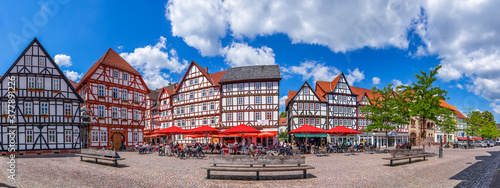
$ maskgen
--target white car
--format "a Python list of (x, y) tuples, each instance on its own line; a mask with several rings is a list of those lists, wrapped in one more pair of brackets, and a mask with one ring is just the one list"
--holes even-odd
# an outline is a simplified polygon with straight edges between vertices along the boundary
[(481, 141), (480, 144), (480, 146), (485, 148), (489, 146), (488, 145), (487, 141)]

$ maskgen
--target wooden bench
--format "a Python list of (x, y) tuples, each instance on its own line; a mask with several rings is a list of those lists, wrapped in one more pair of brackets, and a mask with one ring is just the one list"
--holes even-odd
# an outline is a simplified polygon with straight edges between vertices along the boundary
[(410, 164), (412, 158), (423, 158), (423, 160), (426, 160), (426, 156), (427, 157), (430, 155), (423, 152), (425, 151), (422, 149), (414, 149), (412, 150), (392, 150), (390, 151), (391, 155), (391, 157), (387, 158), (382, 158), (385, 160), (390, 160), (390, 166), (393, 166), (393, 161), (399, 160), (403, 160), (408, 159)]
[(93, 149), (81, 149), (81, 153), (76, 155), (81, 157), (81, 162), (85, 156), (85, 158), (90, 158), (95, 159), (96, 164), (98, 161), (98, 159), (102, 160), (106, 160), (113, 161), (113, 163), (115, 167), (118, 165), (117, 162), (119, 160), (125, 160), (125, 158), (116, 158), (116, 152), (111, 150)]
[(211, 179), (210, 172), (213, 171), (227, 171), (250, 172), (256, 172), (256, 179), (259, 180), (259, 172), (282, 171), (303, 171), (303, 178), (306, 178), (308, 169), (314, 169), (316, 168), (305, 164), (305, 156), (299, 156), (295, 155), (291, 156), (274, 156), (252, 157), (245, 155), (243, 156), (217, 156), (209, 158), (209, 164), (214, 165), (203, 169), (207, 169), (207, 179)]

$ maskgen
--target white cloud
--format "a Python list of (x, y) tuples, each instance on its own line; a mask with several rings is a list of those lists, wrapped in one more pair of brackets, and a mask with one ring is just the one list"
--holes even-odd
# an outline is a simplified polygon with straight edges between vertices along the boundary
[(187, 68), (188, 62), (184, 60), (180, 61), (175, 50), (171, 49), (167, 53), (166, 42), (166, 38), (160, 36), (159, 42), (154, 45), (148, 45), (144, 47), (137, 48), (131, 53), (121, 53), (120, 55), (129, 63), (141, 73), (144, 80), (150, 89), (160, 88), (168, 83), (169, 75), (161, 71), (167, 70), (171, 73), (180, 73)]
[(499, 105), (495, 103), (491, 103), (490, 106), (492, 109), (493, 107), (493, 111), (497, 114), (500, 114), (500, 105)]
[(364, 76), (364, 72), (362, 71), (360, 72), (358, 68), (355, 68), (354, 72), (353, 70), (352, 72), (349, 68), (348, 71), (349, 74), (346, 75), (346, 80), (347, 80), (349, 85), (354, 85), (355, 82), (359, 82), (361, 81), (365, 78)]
[(292, 77), (294, 73), (302, 76), (302, 80), (307, 80), (311, 78), (313, 78), (313, 84), (317, 81), (331, 81), (337, 76), (341, 73), (338, 69), (332, 66), (326, 66), (325, 63), (321, 63), (314, 61), (304, 61), (306, 62), (301, 62), (299, 66), (292, 66), (288, 67), (282, 66), (281, 70), (284, 75), (283, 77), (286, 79)]
[(418, 58), (429, 55), (426, 48), (422, 46), (418, 46), (417, 49), (417, 51), (416, 52), (412, 54), (410, 50), (409, 55), (410, 56), (413, 58)]
[(84, 74), (83, 73), (79, 73), (74, 71), (66, 70), (63, 71), (67, 78), (73, 81), (77, 82), (82, 78)]
[(373, 85), (377, 85), (380, 84), (380, 78), (376, 77), (373, 77), (372, 80)]
[[(238, 39), (251, 38), (279, 33), (287, 35), (294, 44), (299, 43), (324, 45), (335, 52), (344, 52), (365, 47), (381, 48), (392, 46), (403, 49), (407, 49), (409, 43), (407, 39), (407, 27), (420, 12), (420, 5), (415, 1), (410, 1), (399, 3), (392, 2), (388, 0), (374, 2), (361, 0), (345, 2), (329, 1), (311, 1), (289, 0), (265, 1), (231, 1), (213, 0), (205, 1), (171, 0), (166, 4), (166, 18), (171, 21), (173, 35), (182, 37), (187, 44), (199, 50), (203, 56), (209, 56), (218, 55), (218, 51), (221, 47), (220, 39), (225, 38), (227, 33)], [(355, 12), (360, 14), (351, 14)]]
[(394, 79), (390, 82), (392, 83), (394, 88), (395, 88), (402, 85), (406, 86), (409, 84), (403, 84), (401, 80), (395, 79)]
[(262, 46), (261, 48), (254, 48), (244, 43), (232, 43), (231, 45), (224, 48), (223, 53), (225, 57), (225, 62), (232, 67), (246, 66), (255, 65), (270, 65), (275, 64), (275, 60), (274, 56), (275, 56), (272, 49), (266, 46)]
[(288, 99), (288, 95), (286, 95), (281, 97), (280, 97), (279, 101), (280, 105), (280, 109), (283, 108), (287, 107), (286, 106), (286, 100)]
[(462, 89), (463, 89), (463, 86), (461, 84), (457, 83), (456, 86), (457, 88)]
[(71, 57), (67, 55), (63, 54), (58, 54), (54, 56), (54, 60), (56, 64), (60, 67), (66, 66), (67, 67), (72, 66), (72, 64)]

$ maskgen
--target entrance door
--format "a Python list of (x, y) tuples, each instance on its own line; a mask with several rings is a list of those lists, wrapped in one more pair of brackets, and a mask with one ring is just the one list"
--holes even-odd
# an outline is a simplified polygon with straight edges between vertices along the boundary
[(120, 149), (121, 145), (121, 134), (117, 133), (116, 132), (113, 136), (113, 149), (114, 147), (115, 151), (118, 151)]

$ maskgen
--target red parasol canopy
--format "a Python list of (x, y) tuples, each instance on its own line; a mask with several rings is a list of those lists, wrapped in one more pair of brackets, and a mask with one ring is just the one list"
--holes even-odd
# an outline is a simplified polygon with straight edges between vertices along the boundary
[(461, 137), (456, 138), (460, 141), (464, 141), (468, 139)]
[(342, 126), (338, 126), (328, 130), (327, 133), (331, 134), (340, 135), (358, 134), (362, 134), (362, 132), (358, 131)]
[(257, 135), (257, 137), (261, 138), (268, 137), (272, 137), (276, 136), (276, 134), (271, 132), (263, 132)]
[(475, 137), (474, 140), (483, 140), (483, 139), (479, 137)]
[(170, 127), (156, 131), (150, 134), (155, 134), (168, 135), (185, 134), (186, 130), (183, 129), (176, 126), (171, 126), (173, 127)]
[(326, 133), (326, 130), (316, 127), (315, 127), (311, 125), (307, 125), (307, 124), (300, 127), (289, 132), (288, 134), (317, 134)]
[(222, 131), (222, 133), (227, 134), (231, 134), (238, 133), (242, 134), (249, 133), (260, 133), (260, 131), (259, 130), (244, 124), (240, 124), (240, 125), (231, 128), (224, 131)]
[(220, 131), (219, 130), (214, 128), (207, 125), (203, 125), (205, 126), (198, 127), (190, 130), (186, 130), (186, 134), (197, 135), (210, 135), (219, 134)]

